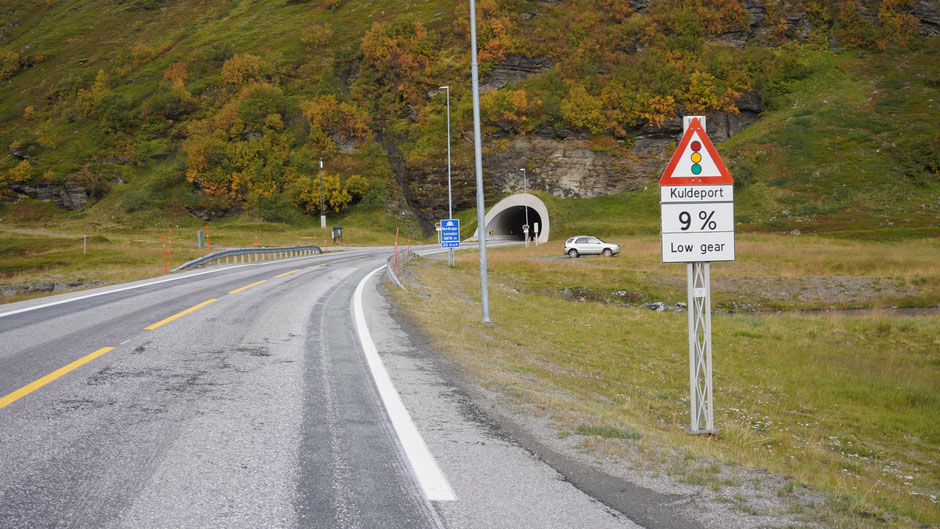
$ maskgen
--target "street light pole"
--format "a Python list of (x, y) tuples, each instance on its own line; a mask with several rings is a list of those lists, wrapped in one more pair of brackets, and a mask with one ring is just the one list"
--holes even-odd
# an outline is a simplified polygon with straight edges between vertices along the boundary
[(320, 202), (321, 224), (321, 230), (326, 228), (326, 217), (324, 209), (323, 186), (322, 176), (323, 172), (323, 163), (322, 158), (319, 161), (319, 194)]
[[(451, 171), (451, 155), (450, 120), (449, 89), (449, 86), (442, 86), (441, 89), (445, 89), (446, 93), (447, 109), (447, 144), (448, 176), (448, 196), (449, 214), (448, 219), (453, 219), (452, 200)], [(449, 264), (452, 268), (454, 265), (454, 248), (448, 248), (449, 260)]]
[(486, 235), (485, 210), (483, 186), (481, 132), (480, 106), (479, 95), (479, 79), (477, 53), (476, 22), (475, 0), (470, 1), (471, 58), (472, 89), (473, 101), (475, 168), (477, 198), (476, 202), (477, 208), (479, 259), (481, 286), (482, 323), (490, 323), (489, 312), (487, 261), (486, 252)]
[(526, 169), (521, 167), (521, 171), (523, 172), (524, 184), (524, 202), (525, 224), (524, 234), (525, 238), (525, 245), (528, 249), (529, 243), (529, 221), (528, 217), (527, 194), (527, 186)]

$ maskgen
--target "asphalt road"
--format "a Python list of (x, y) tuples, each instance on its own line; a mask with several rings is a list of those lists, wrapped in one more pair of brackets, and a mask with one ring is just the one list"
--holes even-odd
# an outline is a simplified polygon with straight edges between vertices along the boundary
[(448, 528), (483, 527), (638, 527), (622, 516), (585, 495), (513, 441), (493, 433), (428, 366), (401, 365), (401, 359), (423, 354), (391, 318), (377, 288), (381, 275), (373, 275), (360, 290), (365, 316), (379, 356), (392, 363), (389, 379), (414, 417), (418, 437), (452, 489), (452, 497), (431, 497), (411, 450), (415, 440), (404, 435), (354, 322), (354, 293), (364, 278), (384, 263), (388, 250), (355, 250), (270, 263), (230, 266), (170, 276), (171, 281), (148, 281), (0, 306), (0, 527), (199, 527)]

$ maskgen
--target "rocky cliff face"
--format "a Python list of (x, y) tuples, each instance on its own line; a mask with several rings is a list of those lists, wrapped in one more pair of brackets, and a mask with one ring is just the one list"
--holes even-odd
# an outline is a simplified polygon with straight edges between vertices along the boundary
[[(489, 152), (484, 158), (485, 170), (489, 180), (505, 192), (521, 191), (523, 186), (521, 168), (527, 168), (528, 185), (532, 189), (544, 191), (560, 197), (578, 197), (589, 198), (612, 193), (641, 189), (662, 172), (682, 134), (682, 119), (677, 117), (657, 127), (646, 125), (634, 130), (631, 140), (625, 140), (612, 151), (591, 143), (588, 134), (553, 128), (541, 131), (536, 136), (519, 136), (512, 139), (504, 149)], [(740, 132), (757, 120), (762, 109), (760, 101), (755, 95), (743, 96), (737, 103), (740, 113), (717, 112), (706, 115), (706, 127), (709, 138), (716, 144)]]
[(593, 148), (588, 140), (580, 137), (572, 137), (560, 140), (554, 138), (521, 136), (513, 139), (506, 150), (488, 155), (484, 161), (485, 169), (490, 181), (499, 186), (503, 192), (521, 192), (523, 188), (522, 168), (527, 168), (528, 189), (546, 191), (560, 197), (593, 197), (619, 191), (641, 188), (647, 176), (629, 160)]
[(56, 185), (35, 186), (23, 185), (15, 185), (10, 188), (15, 192), (33, 199), (52, 202), (57, 207), (70, 210), (78, 209), (85, 205), (89, 200), (90, 194), (83, 186), (73, 183), (69, 183), (60, 186)]

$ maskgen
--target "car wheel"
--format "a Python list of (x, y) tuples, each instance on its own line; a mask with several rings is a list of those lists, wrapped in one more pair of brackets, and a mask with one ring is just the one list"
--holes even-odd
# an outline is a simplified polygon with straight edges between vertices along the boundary
[(613, 254), (612, 250), (609, 248), (605, 248), (602, 253), (606, 257), (611, 257)]
[(575, 258), (579, 257), (579, 254), (577, 250), (576, 249), (572, 249), (568, 251), (568, 256), (571, 258)]

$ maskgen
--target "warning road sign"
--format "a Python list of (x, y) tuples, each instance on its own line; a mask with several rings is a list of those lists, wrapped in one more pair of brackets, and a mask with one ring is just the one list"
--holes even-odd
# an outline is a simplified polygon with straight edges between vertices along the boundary
[(677, 149), (671, 159), (659, 182), (661, 186), (708, 185), (723, 185), (734, 184), (730, 173), (721, 159), (697, 118), (693, 118), (680, 141)]
[(734, 228), (733, 183), (732, 177), (706, 134), (698, 118), (693, 117), (689, 121), (688, 127), (660, 180), (661, 198), (662, 262), (705, 262), (734, 260)]

